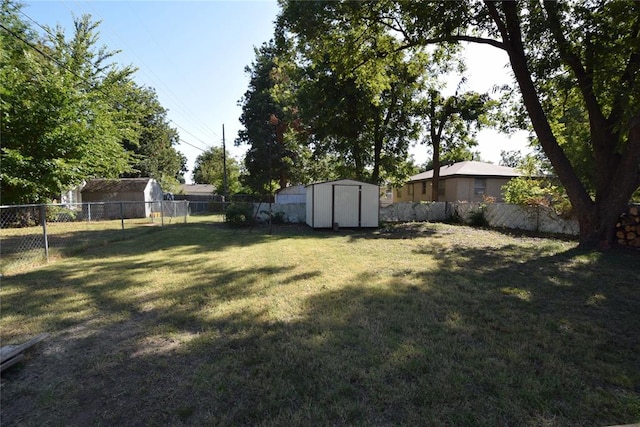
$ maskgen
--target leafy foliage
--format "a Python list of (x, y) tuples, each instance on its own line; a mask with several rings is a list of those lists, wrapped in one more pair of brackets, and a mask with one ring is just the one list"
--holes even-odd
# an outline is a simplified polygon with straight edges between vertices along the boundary
[[(605, 243), (612, 241), (616, 219), (640, 184), (640, 31), (640, 4), (636, 2), (579, 2), (575, 3), (539, 2), (396, 2), (384, 0), (375, 3), (337, 2), (325, 4), (302, 5), (296, 2), (284, 2), (285, 14), (299, 14), (309, 31), (319, 34), (354, 24), (373, 29), (357, 40), (364, 41), (381, 26), (393, 33), (400, 46), (395, 50), (418, 51), (429, 45), (450, 46), (463, 42), (480, 43), (507, 51), (515, 80), (522, 95), (521, 99), (541, 147), (565, 189), (580, 223), (582, 243)], [(350, 46), (349, 40), (342, 44), (333, 39), (331, 44)]]
[(128, 93), (131, 102), (139, 112), (138, 118), (139, 134), (135, 140), (126, 140), (122, 143), (126, 149), (135, 154), (132, 172), (124, 174), (123, 177), (151, 177), (156, 179), (165, 191), (173, 191), (178, 183), (185, 180), (183, 175), (187, 172), (186, 164), (187, 158), (173, 147), (179, 143), (179, 136), (177, 130), (171, 127), (167, 118), (167, 111), (160, 103), (155, 92), (152, 88), (140, 87), (135, 87)]
[(276, 63), (278, 56), (282, 51), (271, 41), (256, 49), (256, 58), (253, 64), (245, 70), (250, 76), (249, 88), (240, 101), (242, 108), (242, 113), (240, 121), (244, 128), (240, 130), (235, 145), (247, 144), (249, 148), (245, 157), (245, 166), (247, 170), (246, 185), (254, 191), (261, 194), (265, 194), (274, 188), (270, 180), (276, 180), (282, 188), (289, 182), (299, 180), (297, 172), (300, 168), (299, 155), (303, 149), (284, 135), (290, 125), (285, 119), (285, 108), (273, 94), (273, 90), (278, 90), (277, 82), (287, 80), (288, 76), (278, 72)]
[[(224, 166), (223, 157), (225, 154), (222, 147), (213, 147), (201, 154), (196, 159), (193, 174), (193, 179), (196, 184), (210, 184), (214, 185), (218, 194), (223, 194), (224, 190)], [(240, 173), (240, 167), (237, 161), (227, 154), (226, 156), (227, 188), (228, 194), (235, 194), (241, 192)]]
[(252, 224), (254, 219), (253, 212), (253, 205), (250, 203), (232, 203), (227, 206), (225, 213), (225, 222), (230, 225), (239, 227), (243, 226), (247, 226)]
[(341, 160), (338, 167), (340, 175), (380, 183), (384, 181), (396, 181), (406, 178), (408, 149), (411, 142), (415, 142), (419, 139), (420, 124), (416, 117), (418, 96), (425, 83), (424, 78), (429, 56), (422, 52), (407, 55), (398, 48), (397, 40), (381, 25), (365, 25), (356, 19), (346, 20), (336, 19), (335, 12), (352, 7), (355, 14), (368, 14), (367, 9), (355, 3), (327, 3), (301, 4), (292, 2), (285, 5), (278, 25), (291, 34), (299, 72), (297, 86), (294, 96), (300, 118), (305, 127), (304, 144), (313, 148), (315, 155), (338, 156)]
[(504, 195), (505, 202), (514, 204), (530, 206), (541, 206), (552, 207), (558, 211), (565, 214), (570, 212), (571, 208), (563, 188), (556, 183), (557, 179), (549, 175), (544, 175), (543, 170), (543, 166), (538, 158), (530, 155), (521, 160), (517, 166), (525, 175), (518, 177), (512, 179), (505, 185), (501, 189)]
[(47, 28), (45, 36), (40, 37), (18, 16), (21, 5), (3, 0), (0, 12), (2, 27), (0, 34), (0, 94), (2, 147), (1, 196), (3, 204), (44, 202), (58, 197), (60, 193), (91, 177), (112, 178), (123, 176), (151, 176), (170, 186), (185, 168), (185, 158), (173, 149), (178, 134), (167, 125), (165, 113), (151, 90), (137, 87), (131, 78), (135, 70), (130, 66), (120, 67), (113, 60), (117, 52), (98, 45), (98, 23), (85, 16), (75, 19), (74, 34), (69, 39), (61, 27), (55, 29)]

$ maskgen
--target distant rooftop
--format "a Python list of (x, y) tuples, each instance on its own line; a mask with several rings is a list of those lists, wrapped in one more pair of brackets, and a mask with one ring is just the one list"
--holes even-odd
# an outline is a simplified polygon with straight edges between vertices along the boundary
[[(463, 176), (467, 176), (502, 177), (517, 177), (523, 175), (515, 169), (510, 167), (475, 161), (464, 161), (454, 164), (440, 167), (440, 177)], [(433, 169), (413, 176), (411, 176), (409, 181), (419, 181), (433, 178)]]
[(212, 195), (216, 190), (215, 186), (210, 184), (181, 184), (177, 192), (178, 194), (193, 195)]

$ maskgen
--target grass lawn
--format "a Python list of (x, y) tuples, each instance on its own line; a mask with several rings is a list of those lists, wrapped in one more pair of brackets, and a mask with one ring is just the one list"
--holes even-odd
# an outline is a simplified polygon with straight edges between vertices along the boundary
[(519, 236), (446, 224), (406, 224), (373, 231), (314, 231), (302, 226), (277, 226), (270, 236), (265, 229), (228, 229), (224, 225), (203, 222), (159, 228), (135, 238), (90, 248), (36, 269), (5, 274), (2, 280), (0, 325), (2, 345), (21, 342), (44, 331), (52, 335), (27, 354), (27, 360), (2, 374), (0, 425), (477, 425), (606, 425), (640, 422), (640, 254), (619, 252), (595, 253), (578, 250), (575, 242)]

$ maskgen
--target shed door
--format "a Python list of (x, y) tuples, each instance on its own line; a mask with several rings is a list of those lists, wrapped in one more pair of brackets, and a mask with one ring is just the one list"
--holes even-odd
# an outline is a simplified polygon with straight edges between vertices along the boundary
[(360, 207), (360, 191), (359, 186), (354, 186), (334, 185), (333, 210), (333, 222), (338, 223), (340, 227), (359, 227)]

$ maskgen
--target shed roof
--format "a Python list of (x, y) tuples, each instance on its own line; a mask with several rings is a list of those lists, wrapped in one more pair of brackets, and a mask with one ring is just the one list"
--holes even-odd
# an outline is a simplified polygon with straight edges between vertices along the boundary
[(376, 184), (368, 183), (367, 182), (350, 179), (340, 179), (336, 180), (328, 181), (314, 183), (304, 186), (306, 187), (315, 186), (313, 185), (332, 184), (336, 184), (357, 185), (366, 185), (380, 187)]
[(124, 178), (120, 179), (89, 179), (81, 191), (83, 193), (132, 192), (144, 192), (149, 182), (153, 180), (152, 178)]
[(210, 184), (183, 184), (179, 186), (178, 194), (195, 195), (209, 195), (213, 194), (216, 190), (215, 186)]
[[(463, 176), (500, 177), (517, 177), (523, 175), (515, 169), (510, 167), (475, 161), (463, 161), (451, 165), (440, 167), (440, 177)], [(413, 176), (411, 176), (409, 181), (419, 181), (433, 178), (433, 169)]]

